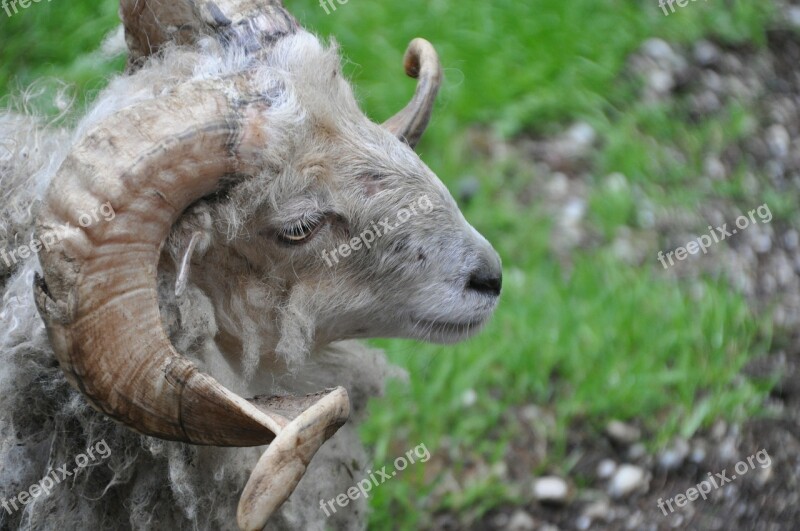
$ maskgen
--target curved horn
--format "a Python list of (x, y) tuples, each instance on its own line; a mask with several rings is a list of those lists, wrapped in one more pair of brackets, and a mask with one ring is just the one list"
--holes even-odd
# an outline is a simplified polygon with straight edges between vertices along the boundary
[[(173, 224), (189, 204), (217, 190), (221, 177), (253, 174), (256, 154), (263, 149), (263, 132), (259, 127), (267, 102), (251, 96), (242, 78), (228, 81), (192, 82), (177, 88), (168, 96), (124, 109), (101, 122), (77, 143), (55, 176), (43, 202), (36, 229), (38, 241), (52, 242), (39, 254), (44, 276), (35, 282), (35, 298), (59, 362), (69, 381), (101, 412), (143, 434), (196, 444), (226, 446), (253, 446), (271, 443), (282, 451), (267, 451), (248, 482), (246, 512), (260, 515), (263, 520), (291, 494), (315, 451), (349, 418), (349, 400), (343, 387), (310, 397), (246, 401), (200, 371), (173, 348), (162, 325), (158, 307), (156, 274), (162, 246)], [(96, 212), (108, 202), (115, 211), (112, 222), (86, 223), (86, 212)], [(282, 470), (294, 471), (277, 484), (265, 482), (263, 476), (279, 474)], [(257, 525), (261, 519), (247, 520), (249, 525)]]
[(419, 80), (414, 96), (408, 105), (400, 112), (385, 122), (383, 126), (399, 138), (409, 144), (412, 148), (416, 146), (429, 123), (435, 100), (441, 85), (442, 77), (442, 69), (438, 55), (431, 43), (424, 39), (417, 38), (410, 43), (404, 58), (404, 65), (407, 75)]
[(166, 43), (172, 41), (180, 45), (191, 44), (204, 35), (218, 35), (224, 39), (243, 44), (249, 52), (257, 51), (283, 35), (296, 33), (299, 28), (297, 21), (284, 9), (280, 0), (221, 0), (197, 2), (189, 0), (120, 0), (119, 14), (125, 28), (126, 39), (130, 53), (129, 64), (133, 67), (140, 64), (146, 57), (156, 52)]

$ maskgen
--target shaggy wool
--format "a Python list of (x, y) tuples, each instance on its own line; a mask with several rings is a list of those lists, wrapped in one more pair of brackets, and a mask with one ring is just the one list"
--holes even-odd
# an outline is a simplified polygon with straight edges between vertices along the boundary
[[(36, 254), (23, 259), (0, 256), (2, 307), (0, 314), (0, 504), (0, 529), (112, 529), (217, 530), (235, 529), (235, 513), (240, 492), (264, 447), (239, 449), (192, 446), (139, 435), (93, 410), (79, 393), (68, 385), (55, 359), (32, 298), (33, 276), (40, 268)], [(31, 240), (38, 205), (52, 177), (72, 146), (92, 125), (120, 109), (150, 99), (182, 81), (225, 76), (250, 67), (247, 56), (209, 41), (200, 45), (200, 51), (168, 50), (133, 76), (117, 76), (73, 127), (59, 125), (70, 121), (46, 122), (30, 110), (0, 111), (0, 137), (14, 140), (0, 147), (0, 250), (13, 250)], [(386, 377), (398, 374), (388, 365), (382, 353), (350, 340), (316, 348), (310, 355), (286, 349), (287, 367), (257, 381), (273, 383), (258, 389), (259, 394), (304, 394), (339, 385), (348, 388), (354, 409), (351, 421), (321, 448), (294, 494), (271, 520), (267, 529), (359, 529), (365, 526), (366, 502), (360, 499), (326, 519), (319, 502), (344, 492), (364, 475), (370, 462), (355, 430), (369, 397), (381, 394)], [(258, 370), (258, 345), (264, 343), (259, 326), (247, 326), (248, 310), (215, 306), (212, 297), (192, 283), (180, 298), (175, 298), (175, 269), (169, 257), (179, 255), (179, 243), (183, 241), (179, 222), (163, 256), (158, 281), (163, 322), (176, 348), (236, 392), (252, 391), (247, 384)], [(305, 117), (299, 101), (309, 102), (315, 98), (300, 96), (297, 76), (336, 68), (340, 64), (336, 47), (325, 48), (312, 36), (303, 32), (277, 47), (259, 73), (274, 95), (274, 120), (288, 125)], [(223, 364), (214, 342), (221, 321), (240, 323), (240, 339), (245, 348), (244, 374), (217, 375), (216, 367)], [(247, 211), (226, 205), (212, 211), (226, 219), (213, 220), (229, 239), (238, 237), (237, 229), (246, 221)], [(18, 494), (54, 474), (59, 480), (48, 494), (42, 494), (22, 505)], [(75, 459), (104, 443), (109, 451), (107, 457), (97, 455), (79, 467)], [(53, 472), (66, 466), (71, 475)], [(9, 501), (16, 498), (16, 511)]]

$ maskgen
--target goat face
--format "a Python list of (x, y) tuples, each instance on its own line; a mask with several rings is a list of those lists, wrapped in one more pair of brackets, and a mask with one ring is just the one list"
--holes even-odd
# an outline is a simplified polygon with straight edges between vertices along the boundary
[(499, 258), (487, 241), (467, 223), (447, 189), (405, 144), (375, 126), (362, 127), (359, 137), (332, 143), (329, 155), (285, 175), (286, 181), (307, 183), (301, 192), (290, 185), (278, 187), (279, 195), (270, 203), (281, 206), (270, 214), (267, 233), (272, 248), (265, 269), (272, 276), (283, 270), (288, 287), (314, 292), (317, 315), (309, 316), (316, 324), (316, 339), (322, 342), (352, 337), (406, 337), (438, 341), (456, 341), (479, 329), (494, 309), (500, 291), (501, 273)]
[[(335, 49), (328, 52), (294, 44), (281, 55), (293, 77), (280, 83), (286, 93), (276, 94), (266, 137), (271, 139), (271, 153), (281, 153), (273, 171), (267, 171), (237, 194), (238, 208), (254, 213), (244, 232), (258, 237), (239, 239), (233, 244), (267, 283), (282, 285), (281, 299), (291, 302), (290, 323), (307, 323), (302, 336), (318, 345), (345, 338), (400, 337), (446, 342), (462, 340), (480, 329), (496, 306), (501, 284), (500, 259), (489, 243), (466, 221), (446, 187), (405, 142), (371, 121), (359, 110), (348, 83), (342, 78)], [(282, 122), (280, 116), (293, 116), (293, 123)], [(284, 106), (294, 107), (293, 113), (285, 112)]]

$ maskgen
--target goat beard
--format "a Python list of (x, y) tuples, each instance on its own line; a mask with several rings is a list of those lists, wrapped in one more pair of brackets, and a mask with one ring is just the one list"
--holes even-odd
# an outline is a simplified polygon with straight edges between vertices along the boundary
[(308, 358), (314, 345), (314, 333), (316, 321), (314, 317), (319, 297), (303, 286), (295, 286), (287, 302), (279, 311), (279, 323), (280, 337), (275, 351), (279, 358), (283, 359), (290, 368), (297, 367), (300, 363)]

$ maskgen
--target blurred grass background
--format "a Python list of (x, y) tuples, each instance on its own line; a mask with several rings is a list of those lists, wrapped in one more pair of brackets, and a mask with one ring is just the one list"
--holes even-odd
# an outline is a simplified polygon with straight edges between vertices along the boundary
[[(377, 341), (411, 375), (410, 384), (392, 383), (387, 398), (375, 401), (362, 435), (374, 449), (377, 469), (422, 442), (435, 453), (446, 445), (448, 453), (493, 464), (501, 462), (517, 428), (507, 412), (531, 403), (553, 411), (558, 422), (545, 433), (551, 451), (539, 469), (568, 472), (573, 461), (565, 437), (571, 427), (599, 434), (610, 419), (637, 420), (651, 435), (651, 445), (658, 446), (677, 434), (688, 436), (718, 418), (739, 419), (758, 413), (767, 386), (738, 377), (745, 362), (768, 347), (769, 329), (754, 318), (743, 299), (720, 280), (707, 278), (691, 288), (665, 275), (655, 259), (639, 267), (623, 263), (610, 250), (611, 235), (621, 226), (637, 224), (632, 191), (593, 187), (588, 216), (607, 238), (602, 244), (576, 252), (568, 271), (551, 253), (552, 226), (537, 197), (524, 203), (518, 199), (537, 170), (521, 160), (490, 161), (471, 151), (467, 139), (469, 129), (480, 126), (502, 139), (551, 134), (578, 119), (591, 125), (603, 142), (592, 161), (597, 179), (619, 171), (662, 205), (680, 204), (738, 191), (700, 185), (691, 178), (701, 173), (701, 157), (668, 158), (667, 148), (677, 145), (700, 154), (706, 145), (723, 146), (736, 140), (746, 128), (748, 109), (730, 108), (726, 118), (691, 124), (677, 118), (669, 104), (647, 105), (632, 100), (635, 83), (620, 76), (627, 58), (648, 38), (660, 37), (673, 42), (689, 42), (706, 35), (724, 42), (762, 46), (772, 7), (762, 0), (696, 2), (666, 18), (655, 0), (548, 0), (510, 1), (407, 0), (403, 2), (351, 0), (329, 15), (313, 0), (286, 0), (287, 6), (307, 28), (339, 42), (366, 113), (381, 122), (406, 103), (415, 86), (402, 73), (402, 55), (411, 37), (424, 36), (436, 45), (445, 67), (446, 79), (432, 125), (418, 151), (453, 191), (464, 176), (479, 176), (480, 192), (463, 208), (466, 218), (495, 245), (505, 262), (505, 288), (497, 315), (483, 334), (466, 344), (444, 347), (398, 341)], [(0, 96), (16, 94), (43, 77), (53, 81), (36, 84), (44, 92), (67, 82), (79, 102), (87, 103), (123, 65), (123, 59), (106, 60), (96, 52), (104, 36), (118, 25), (116, 1), (55, 0), (36, 4), (10, 18), (0, 10)], [(499, 504), (516, 501), (514, 491), (491, 474), (464, 482), (458, 493), (431, 497), (443, 475), (431, 463), (414, 465), (373, 492), (371, 523), (374, 528), (414, 529), (425, 525), (433, 512), (446, 509), (477, 515)]]

